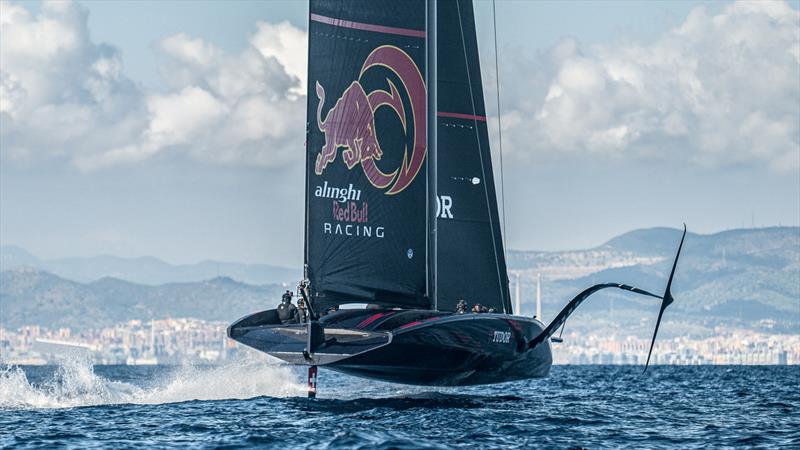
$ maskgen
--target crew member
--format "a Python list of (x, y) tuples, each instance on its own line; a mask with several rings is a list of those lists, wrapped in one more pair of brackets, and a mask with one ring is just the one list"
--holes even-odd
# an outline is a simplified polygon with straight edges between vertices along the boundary
[(489, 312), (489, 309), (479, 303), (476, 303), (473, 307), (471, 311), (473, 313), (485, 313)]
[(463, 298), (459, 298), (459, 299), (456, 306), (456, 312), (459, 314), (463, 314), (467, 312), (468, 308), (468, 306), (466, 302)]
[(287, 323), (296, 322), (298, 313), (297, 307), (292, 303), (292, 294), (288, 289), (282, 296), (281, 304), (278, 306), (277, 311), (278, 316), (282, 323)]
[(305, 300), (301, 297), (302, 298), (298, 298), (298, 306), (297, 304), (298, 312), (298, 319), (300, 323), (305, 323), (307, 319), (307, 309), (305, 304)]

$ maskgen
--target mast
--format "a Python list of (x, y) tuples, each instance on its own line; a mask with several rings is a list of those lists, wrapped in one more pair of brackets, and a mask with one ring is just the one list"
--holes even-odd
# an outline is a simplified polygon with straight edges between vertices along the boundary
[(427, 243), (427, 293), (434, 310), (438, 310), (437, 279), (438, 269), (438, 234), (437, 225), (438, 207), (437, 144), (437, 69), (438, 62), (437, 53), (437, 0), (428, 0), (426, 8), (426, 74), (427, 96), (427, 195), (428, 226)]
[[(310, 129), (311, 123), (307, 118), (305, 129), (304, 154), (306, 155), (304, 175), (304, 237), (303, 260), (303, 283), (309, 280), (308, 266), (309, 264), (309, 248), (310, 226), (310, 181), (309, 170), (311, 161), (308, 157), (308, 149), (310, 136)], [(311, 96), (307, 94), (307, 103), (306, 107), (307, 111), (311, 110), (313, 107), (311, 103)], [(307, 62), (311, 57), (311, 44), (307, 45)], [(310, 29), (311, 25), (310, 14), (307, 20), (307, 29)], [(306, 75), (310, 77), (312, 71), (308, 70)]]

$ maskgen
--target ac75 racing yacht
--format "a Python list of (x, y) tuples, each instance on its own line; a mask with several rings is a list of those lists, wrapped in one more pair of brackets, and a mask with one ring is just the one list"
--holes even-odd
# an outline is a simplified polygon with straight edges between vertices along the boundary
[[(282, 324), (275, 309), (254, 313), (229, 325), (228, 337), (292, 364), (309, 366), (310, 396), (315, 392), (317, 366), (361, 377), (400, 383), (445, 386), (494, 383), (547, 376), (552, 362), (550, 339), (582, 301), (599, 289), (618, 288), (662, 301), (653, 339), (654, 343), (664, 309), (673, 301), (670, 289), (683, 237), (663, 296), (617, 282), (592, 286), (571, 300), (549, 325), (512, 312), (487, 128), (472, 0), (311, 0), (310, 5), (305, 210), (305, 278), (297, 288), (308, 308), (308, 321)], [(490, 313), (457, 313), (458, 300), (482, 304)], [(366, 308), (325, 312), (344, 304), (363, 304)]]

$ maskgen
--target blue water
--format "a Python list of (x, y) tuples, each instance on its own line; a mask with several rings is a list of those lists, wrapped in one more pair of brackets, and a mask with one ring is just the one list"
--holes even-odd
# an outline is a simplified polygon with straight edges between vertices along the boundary
[(255, 358), (215, 367), (151, 367), (97, 366), (73, 361), (59, 367), (0, 368), (0, 447), (47, 447), (55, 445), (70, 447), (190, 447), (411, 448), (597, 448), (616, 447), (679, 448), (731, 447), (800, 448), (800, 367), (654, 367), (642, 377), (640, 367), (612, 366), (555, 366), (549, 378), (491, 386), (445, 389), (411, 387), (367, 381), (320, 370), (318, 399), (306, 400), (303, 372)]

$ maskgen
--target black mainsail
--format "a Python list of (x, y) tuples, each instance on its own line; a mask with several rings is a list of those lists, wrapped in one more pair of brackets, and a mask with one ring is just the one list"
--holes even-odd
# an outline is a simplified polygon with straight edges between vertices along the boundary
[[(425, 76), (426, 48), (426, 1), (418, 0), (399, 2), (388, 0), (352, 1), (315, 0), (310, 2), (306, 215), (306, 266), (314, 303), (320, 308), (346, 303), (373, 303), (403, 307), (453, 311), (459, 298), (511, 313), (486, 122), (472, 4), (463, 0), (438, 3), (436, 151), (436, 177), (428, 177), (427, 122), (428, 97)], [(436, 225), (435, 247), (429, 247), (430, 230)], [(436, 224), (429, 219), (429, 208), (435, 210)], [(437, 179), (435, 190), (429, 183)]]
[(428, 308), (432, 305), (426, 294), (426, 171), (425, 12), (425, 1), (361, 0), (357, 1), (317, 0), (310, 3), (306, 197), (307, 205), (306, 264), (314, 303), (320, 308), (346, 303), (373, 303), (412, 308)]

